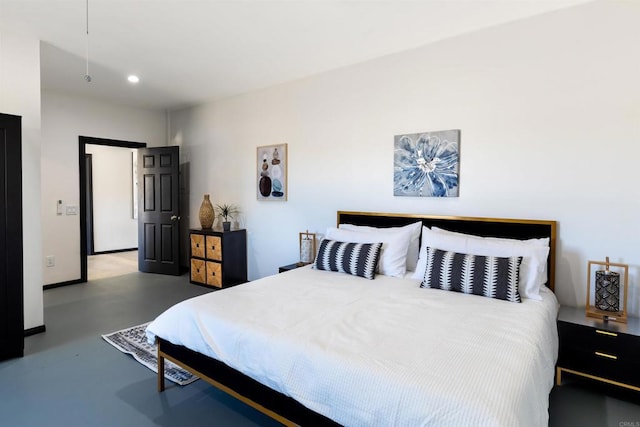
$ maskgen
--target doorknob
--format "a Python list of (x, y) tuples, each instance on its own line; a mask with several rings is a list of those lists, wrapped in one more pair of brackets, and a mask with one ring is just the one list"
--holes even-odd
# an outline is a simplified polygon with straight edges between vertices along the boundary
[(180, 217), (175, 215), (172, 215), (170, 219), (173, 221), (180, 220)]

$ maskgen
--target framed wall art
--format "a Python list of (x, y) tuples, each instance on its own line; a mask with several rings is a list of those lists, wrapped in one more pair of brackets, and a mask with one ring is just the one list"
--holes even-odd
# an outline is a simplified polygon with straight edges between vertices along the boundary
[(459, 197), (459, 156), (460, 130), (446, 130), (394, 136), (394, 196), (433, 197)]
[(256, 167), (257, 175), (257, 200), (286, 201), (288, 192), (287, 181), (287, 143), (257, 147), (257, 163)]

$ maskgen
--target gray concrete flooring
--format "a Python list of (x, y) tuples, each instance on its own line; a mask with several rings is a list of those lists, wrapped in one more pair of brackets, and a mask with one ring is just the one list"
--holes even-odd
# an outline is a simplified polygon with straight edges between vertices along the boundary
[(25, 339), (25, 357), (0, 362), (0, 426), (184, 426), (274, 426), (279, 424), (200, 380), (183, 388), (167, 381), (167, 390), (161, 394), (156, 391), (156, 377), (154, 373), (104, 341), (100, 335), (150, 321), (176, 302), (208, 292), (206, 288), (189, 284), (187, 275), (177, 277), (138, 273), (48, 290), (44, 292), (46, 332)]
[[(155, 374), (102, 340), (100, 335), (150, 321), (173, 303), (210, 291), (205, 288), (189, 284), (187, 275), (177, 277), (138, 273), (44, 291), (46, 332), (27, 338), (25, 342), (25, 357), (0, 362), (0, 426), (234, 426), (276, 426), (274, 421), (201, 381), (182, 387), (167, 382), (167, 391), (157, 394)], [(567, 381), (565, 385), (553, 389), (550, 398), (550, 427), (583, 426), (640, 427), (639, 393), (621, 393), (614, 389), (595, 388), (588, 383)]]

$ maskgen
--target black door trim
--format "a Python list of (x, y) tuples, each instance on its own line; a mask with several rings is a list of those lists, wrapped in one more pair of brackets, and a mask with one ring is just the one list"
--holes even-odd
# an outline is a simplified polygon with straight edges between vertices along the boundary
[(148, 145), (145, 143), (108, 139), (83, 136), (79, 136), (79, 171), (80, 199), (79, 203), (80, 235), (80, 253), (81, 275), (79, 282), (70, 281), (74, 283), (80, 283), (87, 282), (87, 262), (87, 227), (86, 214), (87, 192), (86, 183), (87, 173), (85, 160), (86, 148), (87, 144), (99, 145), (129, 148), (144, 148)]
[(86, 197), (86, 211), (85, 209), (87, 236), (86, 244), (87, 250), (87, 255), (95, 255), (93, 224), (93, 177), (92, 154), (85, 154)]

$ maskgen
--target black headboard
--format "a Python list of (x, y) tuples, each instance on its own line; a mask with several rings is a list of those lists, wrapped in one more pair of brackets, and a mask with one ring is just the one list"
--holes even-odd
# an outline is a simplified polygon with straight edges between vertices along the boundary
[(545, 238), (550, 238), (550, 249), (547, 267), (548, 276), (546, 285), (553, 291), (555, 283), (555, 271), (556, 221), (544, 220), (514, 219), (428, 215), (387, 213), (363, 212), (337, 211), (337, 224), (344, 223), (377, 227), (386, 227), (401, 226), (420, 221), (427, 227), (435, 226), (447, 230), (487, 237), (497, 237), (518, 239)]

